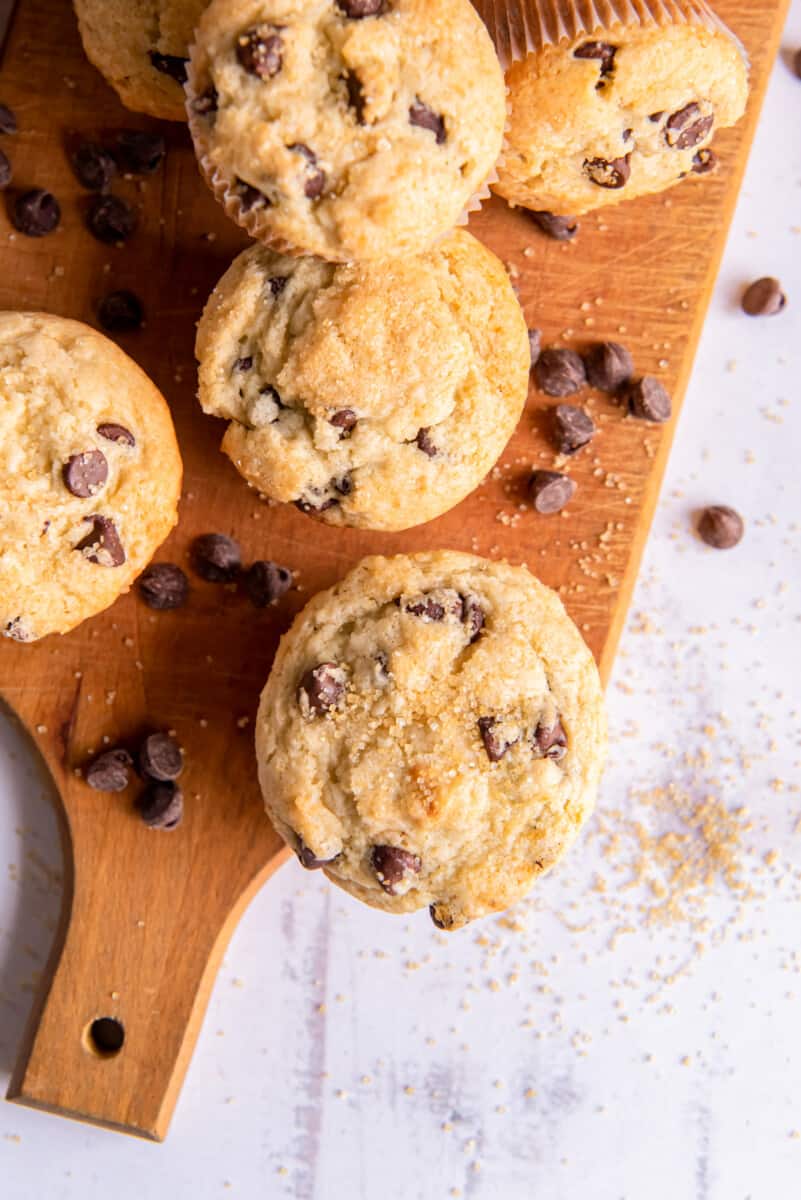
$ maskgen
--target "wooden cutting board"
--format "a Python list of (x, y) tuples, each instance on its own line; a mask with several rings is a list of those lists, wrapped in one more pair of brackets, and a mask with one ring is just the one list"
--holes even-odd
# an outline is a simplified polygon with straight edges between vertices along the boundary
[[(540, 517), (522, 507), (530, 466), (553, 464), (543, 417), (552, 403), (533, 388), (520, 427), (492, 478), (450, 514), (420, 528), (393, 535), (325, 528), (290, 507), (263, 505), (218, 450), (224, 424), (202, 415), (194, 398), (193, 329), (207, 295), (245, 239), (226, 220), (199, 178), (184, 127), (163, 125), (169, 153), (164, 168), (146, 181), (121, 181), (116, 190), (141, 206), (140, 230), (124, 248), (106, 248), (89, 236), (83, 221), (86, 199), (67, 166), (66, 147), (73, 141), (156, 124), (128, 113), (84, 58), (68, 0), (22, 0), (0, 74), (0, 99), (18, 112), (20, 134), (3, 140), (19, 188), (43, 186), (60, 198), (64, 221), (56, 234), (36, 241), (14, 233), (5, 211), (0, 211), (0, 308), (45, 309), (96, 324), (96, 303), (111, 289), (131, 287), (146, 304), (147, 328), (119, 340), (160, 386), (172, 406), (186, 469), (180, 526), (156, 557), (185, 563), (189, 542), (201, 532), (234, 534), (248, 558), (270, 558), (297, 570), (299, 586), (274, 609), (256, 612), (241, 594), (193, 578), (189, 605), (177, 613), (153, 613), (131, 594), (69, 635), (25, 647), (0, 638), (0, 691), (30, 732), (51, 769), (62, 799), (66, 877), (62, 925), (9, 1098), (157, 1140), (166, 1133), (224, 947), (245, 905), (286, 854), (264, 816), (255, 775), (252, 719), (279, 637), (310, 594), (337, 581), (362, 555), (449, 547), (525, 562), (563, 597), (608, 678), (674, 432), (623, 419), (619, 408), (599, 395), (588, 396), (601, 432), (569, 465), (579, 489), (565, 516)], [(574, 243), (549, 242), (525, 217), (493, 199), (469, 226), (510, 266), (530, 326), (542, 329), (544, 341), (573, 345), (614, 337), (630, 346), (639, 372), (658, 374), (672, 391), (678, 412), (789, 0), (719, 0), (718, 8), (752, 54), (753, 90), (747, 119), (715, 140), (723, 165), (718, 175), (584, 218)], [(178, 832), (149, 832), (133, 812), (130, 799), (92, 793), (74, 774), (92, 748), (162, 726), (175, 729), (186, 750), (186, 819)], [(122, 1024), (125, 1040), (118, 1053), (101, 1057), (91, 1049), (88, 1028), (103, 1016)]]

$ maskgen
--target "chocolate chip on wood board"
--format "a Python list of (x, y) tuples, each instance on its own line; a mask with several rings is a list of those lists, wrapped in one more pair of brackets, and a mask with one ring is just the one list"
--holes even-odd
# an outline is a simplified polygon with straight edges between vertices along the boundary
[(18, 125), (15, 113), (6, 104), (0, 104), (0, 134), (7, 135), (12, 135), (17, 133)]
[(671, 397), (659, 380), (649, 375), (627, 386), (623, 396), (631, 416), (656, 423), (664, 423), (670, 419), (672, 411)]
[(135, 232), (138, 222), (136, 212), (124, 199), (111, 195), (97, 195), (91, 203), (87, 213), (87, 225), (91, 233), (100, 241), (107, 244), (116, 244), (124, 242)]
[(149, 828), (167, 831), (177, 828), (183, 819), (184, 804), (182, 789), (173, 782), (154, 782), (148, 786), (137, 800), (136, 805), (142, 820)]
[(58, 227), (61, 217), (60, 205), (53, 194), (43, 189), (30, 189), (17, 197), (12, 210), (12, 222), (17, 230), (27, 236), (36, 238), (48, 235)]
[(166, 143), (161, 135), (142, 130), (123, 130), (117, 136), (116, 149), (118, 162), (124, 172), (135, 175), (149, 175), (155, 173), (163, 162), (166, 152)]
[(574, 394), (586, 385), (586, 373), (583, 361), (578, 353), (569, 349), (549, 348), (541, 351), (534, 368), (535, 378), (538, 388), (547, 395), (559, 398)]
[(258, 560), (250, 566), (244, 576), (244, 585), (249, 598), (256, 608), (265, 608), (277, 602), (291, 587), (293, 580), (293, 575), (290, 569), (268, 560)]
[(595, 425), (589, 414), (577, 405), (561, 404), (556, 406), (553, 413), (552, 432), (555, 449), (562, 454), (572, 455), (591, 441), (596, 431)]
[(0, 149), (0, 191), (4, 190), (10, 184), (12, 177), (12, 169), (10, 161), (4, 152)]
[(141, 329), (144, 318), (144, 311), (142, 303), (134, 293), (125, 289), (119, 289), (108, 294), (101, 302), (98, 309), (98, 316), (101, 326), (106, 332), (113, 333), (132, 332)]
[(158, 731), (147, 736), (141, 744), (138, 754), (138, 763), (139, 771), (145, 778), (161, 782), (172, 781), (178, 778), (182, 772), (184, 764), (183, 752), (175, 739), (166, 731)]
[(575, 482), (568, 476), (558, 472), (543, 470), (535, 470), (530, 477), (528, 488), (534, 510), (543, 515), (551, 515), (559, 512), (568, 504), (575, 494), (577, 486)]
[(79, 145), (71, 157), (71, 163), (78, 182), (89, 191), (106, 191), (117, 172), (117, 165), (112, 155), (101, 145), (91, 142), (86, 142)]
[(706, 544), (715, 549), (727, 549), (732, 548), (738, 544), (744, 535), (744, 522), (739, 513), (731, 507), (724, 505), (715, 505), (705, 508), (700, 514), (697, 525), (699, 535)]
[(137, 589), (142, 599), (147, 606), (156, 611), (170, 611), (181, 607), (186, 603), (189, 593), (189, 583), (185, 573), (177, 564), (160, 562), (149, 565), (137, 581)]
[(528, 215), (541, 231), (549, 237), (558, 241), (570, 241), (576, 236), (579, 230), (579, 224), (576, 218), (569, 216), (561, 216), (545, 210), (528, 210)]
[(592, 387), (612, 395), (633, 376), (634, 364), (631, 354), (624, 345), (614, 342), (604, 342), (595, 345), (583, 356), (588, 381)]
[(190, 549), (190, 555), (193, 568), (199, 576), (209, 582), (225, 583), (234, 581), (239, 575), (241, 568), (241, 551), (237, 542), (226, 535), (214, 533), (208, 533), (195, 538)]
[(759, 316), (776, 315), (786, 307), (787, 298), (778, 279), (771, 277), (762, 277), (749, 285), (742, 296), (741, 305), (744, 312), (750, 316)]
[(92, 789), (105, 792), (121, 792), (129, 785), (133, 763), (131, 756), (125, 748), (115, 748), (106, 751), (94, 758), (85, 769), (84, 774), (85, 781)]

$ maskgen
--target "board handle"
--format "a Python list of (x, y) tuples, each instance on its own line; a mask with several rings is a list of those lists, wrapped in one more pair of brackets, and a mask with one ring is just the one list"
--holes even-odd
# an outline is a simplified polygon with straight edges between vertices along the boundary
[[(147, 829), (130, 805), (118, 798), (91, 792), (84, 784), (63, 773), (65, 892), (60, 930), (51, 961), (55, 966), (32, 1016), (27, 1038), (7, 1094), (9, 1100), (156, 1141), (163, 1140), (190, 1060), (219, 963), (238, 918), (261, 883), (288, 855), (266, 820), (257, 798), (235, 794), (230, 806), (220, 803), (219, 825), (233, 822), (236, 831), (210, 828), (209, 811), (188, 809), (183, 825), (168, 833)], [(208, 839), (220, 849), (217, 856), (209, 856)]]

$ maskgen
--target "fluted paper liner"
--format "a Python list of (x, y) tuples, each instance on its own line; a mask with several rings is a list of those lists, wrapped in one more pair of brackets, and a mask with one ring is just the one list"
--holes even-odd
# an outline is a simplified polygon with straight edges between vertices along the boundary
[(700, 25), (716, 33), (725, 35), (737, 45), (746, 63), (748, 59), (744, 46), (704, 0), (473, 0), (474, 6), (484, 21), (492, 38), (503, 69), (550, 44), (555, 45), (564, 40), (571, 41), (617, 25), (664, 26), (679, 24)]

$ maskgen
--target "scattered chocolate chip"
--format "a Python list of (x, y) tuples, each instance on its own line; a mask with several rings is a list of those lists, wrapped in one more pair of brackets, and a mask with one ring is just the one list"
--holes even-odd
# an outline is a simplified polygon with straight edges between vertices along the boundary
[(293, 574), (288, 568), (267, 560), (260, 560), (253, 563), (244, 575), (244, 584), (248, 595), (255, 608), (265, 608), (277, 601), (289, 590), (293, 581)]
[(128, 290), (117, 290), (106, 296), (101, 303), (98, 310), (98, 316), (102, 328), (108, 332), (115, 333), (131, 332), (141, 329), (144, 317), (144, 312), (142, 304), (138, 297), (132, 292)]
[(550, 727), (539, 724), (533, 736), (533, 748), (539, 755), (556, 760), (560, 760), (565, 756), (567, 747), (567, 739), (561, 722), (558, 718), (554, 725)]
[(511, 747), (517, 740), (516, 738), (509, 742), (501, 734), (496, 731), (497, 719), (490, 716), (478, 718), (479, 732), (489, 761), (494, 763), (500, 761)]
[(138, 769), (145, 778), (161, 782), (176, 780), (183, 771), (184, 761), (183, 752), (175, 739), (168, 732), (158, 731), (145, 738), (139, 749), (138, 756)]
[(170, 77), (177, 83), (182, 86), (187, 82), (187, 65), (189, 61), (188, 57), (165, 54), (155, 50), (150, 50), (149, 55), (151, 63), (155, 70)]
[(470, 636), (469, 640), (471, 644), (478, 639), (485, 625), (485, 611), (477, 599), (471, 596), (462, 596), (462, 620), (467, 627)]
[(306, 178), (304, 186), (304, 195), (310, 199), (317, 199), (323, 192), (326, 180), (325, 173), (317, 165), (317, 156), (308, 146), (302, 143), (294, 143), (288, 146), (289, 150), (303, 157), (307, 164)]
[(57, 200), (52, 194), (42, 189), (33, 189), (23, 193), (16, 198), (12, 213), (12, 221), (17, 230), (29, 237), (42, 237), (52, 232), (60, 223), (61, 211)]
[(103, 423), (97, 426), (97, 433), (102, 437), (108, 440), (131, 447), (136, 446), (136, 439), (131, 431), (120, 425), (113, 423)]
[(148, 786), (136, 802), (136, 806), (144, 823), (150, 828), (169, 831), (179, 827), (183, 817), (183, 794), (181, 788), (172, 782), (157, 782)]
[(583, 169), (591, 181), (600, 187), (613, 190), (623, 188), (630, 177), (630, 154), (611, 160), (601, 158), (585, 159), (583, 165)]
[(409, 110), (409, 120), (411, 125), (427, 130), (435, 134), (436, 143), (440, 145), (446, 141), (447, 134), (444, 119), (441, 115), (436, 113), (417, 97)]
[(8, 158), (2, 150), (0, 150), (0, 190), (4, 190), (9, 184), (12, 178), (12, 170), (10, 162)]
[(373, 16), (382, 15), (386, 10), (387, 0), (336, 0), (337, 6), (346, 16), (352, 19), (361, 19)]
[(742, 309), (747, 315), (756, 316), (776, 315), (784, 309), (787, 303), (787, 298), (778, 279), (771, 277), (763, 277), (750, 284), (743, 295), (741, 303)]
[(703, 148), (694, 155), (692, 162), (692, 173), (697, 174), (706, 174), (715, 171), (718, 165), (718, 159), (715, 153), (709, 148)]
[(190, 549), (190, 556), (193, 568), (200, 577), (209, 582), (226, 583), (236, 579), (241, 569), (241, 551), (237, 542), (228, 536), (215, 533), (209, 533), (195, 538)]
[(531, 367), (535, 365), (541, 352), (541, 345), (542, 335), (540, 329), (529, 329), (528, 333)]
[(712, 128), (714, 121), (713, 115), (700, 117), (700, 107), (697, 102), (692, 102), (668, 117), (665, 128), (665, 140), (670, 147), (682, 150), (691, 148), (699, 144)]
[(460, 595), (450, 589), (446, 589), (447, 595), (443, 595), (441, 601), (431, 596), (424, 596), (420, 599), (411, 601), (405, 605), (405, 611), (422, 619), (434, 622), (442, 622), (448, 612), (462, 616), (463, 608), (463, 601)]
[(302, 866), (308, 870), (314, 870), (319, 869), (335, 861), (336, 855), (334, 858), (324, 859), (318, 858), (299, 836), (297, 842), (296, 854)]
[[(590, 41), (577, 48), (574, 52), (574, 58), (599, 60), (601, 64), (600, 76), (602, 81), (611, 74), (614, 68), (614, 63), (617, 47), (605, 42)], [(597, 87), (604, 86), (600, 82)]]
[(273, 277), (269, 279), (269, 286), (273, 297), (276, 297), (282, 293), (288, 282), (288, 277)]
[(604, 342), (596, 345), (583, 357), (588, 381), (592, 387), (610, 394), (614, 393), (633, 376), (634, 368), (633, 358), (627, 348), (617, 342)]
[(192, 103), (192, 108), (195, 113), (200, 116), (207, 116), (217, 112), (219, 99), (217, 89), (211, 84), (203, 93), (195, 98)]
[(562, 454), (572, 455), (590, 442), (596, 431), (593, 420), (586, 411), (575, 405), (560, 404), (555, 407), (553, 414), (553, 436), (555, 448)]
[(299, 683), (298, 698), (305, 696), (310, 712), (322, 716), (338, 704), (345, 692), (345, 671), (335, 663), (325, 662), (307, 671)]
[(85, 188), (91, 191), (106, 191), (117, 171), (117, 165), (112, 155), (103, 147), (96, 143), (88, 142), (80, 145), (71, 157), (72, 166), (79, 183)]
[(354, 111), (358, 124), (364, 124), (365, 97), (362, 82), (356, 71), (350, 70), (344, 75), (344, 80), (347, 92), (348, 104)]
[(233, 189), (240, 199), (240, 204), (242, 211), (246, 213), (256, 208), (266, 207), (270, 207), (272, 202), (262, 191), (248, 184), (243, 179), (237, 179)]
[(439, 451), (432, 438), (430, 428), (421, 428), (418, 432), (415, 438), (416, 445), (424, 454), (430, 458), (436, 457)]
[(160, 135), (140, 130), (124, 130), (117, 135), (117, 159), (122, 170), (133, 175), (149, 175), (155, 173), (161, 165), (166, 153), (165, 139)]
[(246, 72), (261, 79), (267, 79), (276, 76), (282, 69), (283, 40), (280, 35), (280, 27), (274, 27), (272, 32), (263, 26), (246, 30), (237, 39), (236, 55), (240, 64)]
[(16, 133), (18, 129), (18, 125), (16, 117), (14, 113), (9, 107), (4, 104), (0, 104), (0, 134), (8, 135), (12, 135)]
[(253, 357), (250, 355), (246, 355), (238, 358), (234, 363), (234, 371), (245, 372), (252, 370), (253, 365)]
[(539, 356), (534, 368), (536, 382), (541, 391), (550, 396), (559, 398), (573, 394), (581, 389), (587, 382), (584, 364), (579, 354), (572, 350), (550, 348), (542, 351)]
[(429, 906), (429, 913), (433, 923), (439, 929), (446, 931), (450, 931), (456, 926), (456, 916), (448, 906), (440, 902), (436, 902)]
[(126, 561), (126, 556), (115, 525), (112, 519), (100, 514), (93, 514), (83, 519), (92, 522), (92, 530), (75, 545), (74, 549), (82, 554), (89, 562), (106, 567), (113, 568), (120, 566)]
[(62, 468), (62, 478), (67, 489), (74, 497), (85, 498), (96, 495), (106, 483), (108, 475), (108, 467), (106, 458), (98, 449), (71, 455)]
[(738, 544), (744, 535), (744, 523), (742, 517), (731, 507), (723, 505), (716, 505), (705, 508), (700, 515), (697, 526), (699, 535), (704, 542), (711, 547), (718, 549), (725, 549), (732, 548)]
[(91, 233), (100, 241), (109, 244), (115, 244), (126, 241), (133, 233), (137, 226), (137, 217), (135, 212), (126, 200), (110, 195), (98, 195), (92, 202), (87, 215), (87, 224)]
[(670, 419), (672, 408), (671, 397), (658, 379), (646, 376), (625, 388), (624, 400), (630, 412), (634, 417), (658, 423), (664, 423)]
[(557, 472), (546, 470), (535, 470), (531, 475), (528, 486), (529, 493), (535, 511), (543, 515), (549, 515), (559, 512), (567, 505), (574, 495), (576, 490), (576, 483), (566, 475)]
[(150, 608), (157, 611), (168, 611), (178, 609), (184, 605), (189, 595), (189, 583), (185, 572), (176, 564), (161, 562), (149, 565), (136, 583), (141, 599)]
[(85, 770), (84, 779), (88, 786), (95, 790), (106, 792), (122, 792), (129, 784), (133, 762), (130, 754), (124, 748), (116, 748), (103, 752), (92, 761)]
[(377, 845), (372, 848), (370, 856), (371, 865), (382, 888), (388, 895), (395, 895), (397, 886), (408, 872), (418, 874), (421, 869), (421, 860), (418, 856), (402, 848), (386, 845)]
[(340, 436), (342, 438), (348, 437), (357, 423), (357, 417), (353, 410), (346, 408), (334, 413), (329, 419), (329, 423), (341, 431)]
[(543, 210), (528, 210), (528, 214), (540, 230), (552, 239), (559, 241), (568, 241), (573, 239), (579, 231), (579, 225), (577, 219), (569, 216), (562, 216)]

